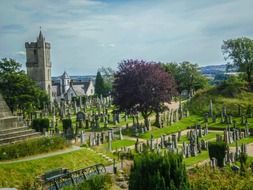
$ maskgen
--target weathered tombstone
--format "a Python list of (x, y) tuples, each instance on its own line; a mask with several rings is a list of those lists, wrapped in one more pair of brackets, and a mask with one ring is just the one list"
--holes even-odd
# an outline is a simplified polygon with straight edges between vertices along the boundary
[(177, 135), (178, 139), (176, 140), (180, 141), (181, 135), (181, 131), (178, 131), (178, 137)]
[(122, 140), (123, 140), (122, 129), (120, 126), (119, 131), (119, 139)]
[(111, 128), (108, 132), (108, 150), (111, 151), (112, 149), (112, 143), (111, 145), (112, 141), (112, 130)]
[(209, 108), (209, 116), (212, 117), (213, 117), (213, 106), (212, 99), (210, 99)]
[(85, 132), (83, 131), (81, 131), (80, 138), (80, 143), (81, 145), (85, 144)]

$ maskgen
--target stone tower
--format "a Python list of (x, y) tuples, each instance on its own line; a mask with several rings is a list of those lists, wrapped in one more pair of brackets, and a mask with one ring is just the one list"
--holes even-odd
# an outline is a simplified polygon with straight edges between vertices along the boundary
[(50, 43), (46, 42), (44, 37), (41, 31), (40, 32), (36, 42), (27, 42), (25, 43), (26, 53), (27, 62), (26, 63), (27, 71), (27, 75), (32, 79), (37, 82), (37, 83), (42, 89), (46, 91), (50, 98), (51, 101), (52, 99), (52, 92), (51, 71), (50, 50)]

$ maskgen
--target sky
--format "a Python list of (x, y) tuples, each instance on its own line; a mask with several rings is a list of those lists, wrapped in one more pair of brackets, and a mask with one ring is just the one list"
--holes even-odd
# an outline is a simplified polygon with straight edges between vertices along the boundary
[(201, 66), (207, 65), (226, 64), (220, 48), (224, 40), (246, 36), (253, 39), (253, 0), (130, 0), (21, 0), (1, 0), (0, 13), (0, 58), (12, 58), (23, 64), (25, 70), (26, 55), (24, 46), (25, 42), (36, 41), (40, 28), (47, 41), (51, 43), (52, 76), (59, 76), (66, 70), (71, 75), (95, 75), (99, 67), (110, 67), (117, 71), (117, 64), (124, 59), (140, 59), (148, 61), (167, 62), (177, 62), (188, 61), (199, 64)]

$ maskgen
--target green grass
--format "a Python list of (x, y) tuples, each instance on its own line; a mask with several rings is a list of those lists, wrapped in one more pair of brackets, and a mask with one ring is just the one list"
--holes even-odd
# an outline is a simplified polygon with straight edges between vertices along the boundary
[(41, 175), (47, 171), (57, 168), (67, 168), (73, 170), (89, 166), (98, 163), (109, 164), (107, 160), (100, 156), (96, 153), (90, 150), (85, 148), (72, 152), (50, 157), (39, 159), (29, 161), (25, 161), (16, 163), (6, 163), (2, 162), (0, 165), (0, 187), (20, 187), (23, 182), (30, 181), (34, 181), (36, 177)]
[[(127, 146), (125, 147), (130, 146), (131, 146), (135, 144), (135, 141), (134, 140), (124, 139), (122, 140), (118, 140), (112, 141), (112, 150), (120, 149), (121, 148)], [(94, 148), (98, 151), (102, 151), (103, 152), (108, 150), (108, 143), (106, 143), (101, 145), (97, 147)]]
[[(216, 131), (218, 132), (209, 132), (207, 135), (203, 136), (201, 137), (203, 138), (199, 138), (199, 140), (203, 139), (207, 141), (214, 141), (216, 137), (216, 134), (221, 134), (224, 132), (220, 131), (222, 132), (218, 131), (220, 132)], [(189, 140), (187, 139), (187, 135), (183, 135), (180, 139), (179, 143), (183, 143), (184, 142), (189, 143)]]
[(183, 160), (186, 166), (187, 167), (192, 166), (202, 161), (209, 159), (208, 151), (202, 151), (201, 153), (194, 157), (185, 158), (184, 160)]
[[(249, 137), (241, 139), (237, 141), (238, 143), (238, 145), (244, 144), (248, 144), (253, 142), (253, 136), (249, 136)], [(236, 144), (234, 141), (233, 143), (228, 146), (236, 146)]]
[[(227, 126), (227, 124), (219, 122), (221, 121), (221, 119), (219, 116), (216, 120), (216, 122), (212, 122), (210, 118), (208, 121), (208, 126), (213, 128), (216, 129), (225, 129)], [(245, 126), (241, 124), (241, 117), (233, 117), (233, 120), (236, 121), (236, 127), (239, 128), (245, 128)], [(253, 128), (253, 118), (248, 118), (248, 120), (249, 128)], [(233, 126), (233, 124), (230, 124), (230, 128), (234, 127)]]
[(164, 127), (165, 128), (160, 128), (152, 127), (152, 130), (143, 134), (140, 135), (140, 138), (147, 139), (149, 139), (151, 136), (151, 134), (156, 138), (160, 137), (162, 135), (166, 135), (170, 134), (187, 129), (187, 127), (194, 125), (198, 123), (203, 123), (201, 122), (202, 118), (201, 117), (196, 115), (192, 115), (179, 121), (175, 123), (170, 126)]
[(253, 106), (253, 100), (252, 102), (253, 97), (253, 93), (244, 91), (240, 93), (236, 94), (236, 96), (232, 97), (225, 96), (220, 93), (216, 88), (212, 88), (202, 91), (198, 92), (191, 100), (188, 104), (189, 110), (190, 108), (191, 113), (198, 114), (203, 114), (209, 112), (209, 105), (210, 99), (212, 99), (213, 105), (213, 109), (215, 113), (220, 113), (222, 109), (222, 106), (225, 105), (228, 113), (237, 113), (238, 107), (239, 104), (243, 109), (244, 107), (243, 111), (244, 113), (248, 106)]

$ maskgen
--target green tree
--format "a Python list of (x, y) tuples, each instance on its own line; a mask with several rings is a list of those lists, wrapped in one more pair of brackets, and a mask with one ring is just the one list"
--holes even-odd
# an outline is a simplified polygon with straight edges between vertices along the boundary
[(35, 82), (30, 79), (21, 69), (21, 64), (12, 59), (8, 59), (4, 58), (0, 63), (0, 91), (11, 110), (13, 112), (18, 109), (22, 110), (23, 112), (31, 109), (31, 107), (40, 108), (42, 104), (42, 102), (48, 102), (48, 97), (45, 92), (40, 89), (35, 83)]
[(112, 92), (114, 104), (118, 107), (120, 111), (126, 111), (130, 113), (133, 113), (137, 111), (141, 112), (144, 119), (144, 125), (149, 128), (149, 122), (148, 118), (153, 111), (160, 112), (164, 103), (172, 101), (172, 97), (177, 95), (176, 87), (174, 79), (171, 75), (163, 70), (160, 65), (154, 62), (148, 62), (141, 60), (133, 60), (123, 60), (119, 65), (119, 71), (115, 75), (115, 80), (113, 84), (113, 92)]
[(180, 94), (185, 90), (187, 91), (188, 96), (190, 96), (191, 97), (196, 90), (206, 87), (207, 83), (208, 83), (207, 79), (203, 76), (201, 74), (198, 69), (198, 65), (197, 64), (193, 64), (189, 62), (186, 61), (178, 64), (176, 63), (172, 63), (162, 64), (162, 65), (165, 71), (173, 75), (177, 84), (177, 89)]
[(228, 65), (233, 65), (239, 68), (239, 71), (245, 73), (246, 77), (246, 81), (251, 85), (252, 85), (253, 65), (253, 40), (249, 38), (243, 37), (242, 38), (232, 39), (227, 40), (223, 42), (223, 44), (221, 48), (226, 60), (228, 61)]
[(104, 91), (103, 95), (106, 96), (108, 96), (112, 91), (112, 86), (114, 79), (114, 75), (115, 73), (112, 68), (108, 67), (102, 67), (98, 69), (98, 70), (101, 74), (103, 78), (104, 82)]
[(131, 170), (129, 182), (129, 189), (134, 190), (138, 189), (139, 190), (183, 190), (190, 189), (189, 186), (188, 177), (186, 173), (186, 168), (182, 161), (183, 160), (182, 155), (175, 154), (168, 152), (163, 153), (165, 154), (151, 153), (146, 153), (135, 157), (133, 166)]
[(100, 95), (104, 96), (105, 86), (104, 80), (100, 72), (98, 71), (96, 76), (95, 85), (95, 94), (98, 96), (102, 96)]

